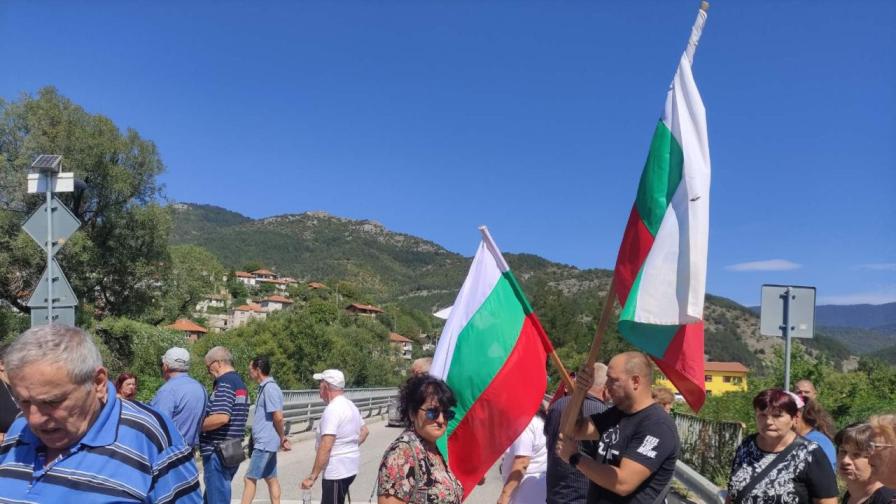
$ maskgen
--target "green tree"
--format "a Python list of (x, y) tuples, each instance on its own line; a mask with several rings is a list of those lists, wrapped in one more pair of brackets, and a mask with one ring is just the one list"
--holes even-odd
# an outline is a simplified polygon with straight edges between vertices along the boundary
[(26, 171), (38, 154), (50, 153), (64, 155), (64, 168), (86, 183), (86, 189), (58, 196), (82, 222), (81, 229), (60, 252), (59, 259), (85, 309), (105, 315), (124, 315), (141, 318), (146, 307), (151, 305), (162, 295), (159, 288), (168, 260), (167, 242), (170, 225), (169, 213), (157, 204), (163, 190), (156, 180), (164, 167), (154, 144), (130, 129), (122, 133), (109, 118), (89, 113), (49, 87), (40, 90), (36, 96), (25, 95), (13, 102), (0, 101), (0, 225), (0, 298), (27, 313), (24, 303), (45, 265), (39, 249), (20, 229), (23, 219), (42, 203), (42, 198), (26, 195), (22, 189)]
[(201, 247), (194, 245), (178, 245), (170, 247), (171, 266), (168, 270), (168, 274), (164, 282), (164, 294), (160, 300), (161, 312), (159, 318), (169, 321), (181, 316), (189, 316), (195, 308), (196, 304), (209, 294), (217, 294), (223, 286), (223, 278), (225, 274), (225, 270), (216, 257)]

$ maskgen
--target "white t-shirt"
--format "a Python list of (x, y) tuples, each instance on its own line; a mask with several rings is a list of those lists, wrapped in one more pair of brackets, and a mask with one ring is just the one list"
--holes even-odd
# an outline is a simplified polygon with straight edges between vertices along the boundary
[(323, 473), (324, 479), (333, 480), (346, 478), (358, 474), (360, 462), (359, 437), (361, 428), (365, 423), (357, 407), (348, 399), (341, 395), (332, 399), (325, 409), (319, 422), (316, 431), (317, 436), (316, 448), (320, 446), (321, 435), (335, 435), (335, 441), (330, 453), (329, 461)]
[(511, 497), (511, 504), (545, 503), (546, 497), (547, 448), (544, 432), (544, 421), (536, 415), (510, 447), (506, 451), (502, 462), (501, 473), (506, 483), (516, 456), (530, 456), (530, 462), (521, 482)]

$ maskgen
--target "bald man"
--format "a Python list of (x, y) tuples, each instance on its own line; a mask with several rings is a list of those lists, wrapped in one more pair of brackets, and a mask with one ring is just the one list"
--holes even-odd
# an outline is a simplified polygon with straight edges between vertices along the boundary
[(800, 396), (805, 403), (806, 399), (817, 400), (817, 391), (814, 385), (810, 380), (806, 379), (801, 380), (797, 381), (793, 388), (793, 392)]
[[(606, 386), (607, 394), (615, 405), (604, 412), (576, 421), (575, 440), (599, 440), (595, 459), (579, 453), (573, 440), (565, 440), (562, 433), (556, 447), (557, 455), (584, 474), (591, 481), (587, 502), (591, 504), (653, 504), (663, 500), (671, 482), (679, 449), (679, 440), (674, 421), (652, 397), (653, 370), (648, 358), (640, 352), (627, 352), (615, 356), (608, 365)], [(593, 369), (584, 369), (576, 376), (576, 389), (589, 389), (593, 381)]]

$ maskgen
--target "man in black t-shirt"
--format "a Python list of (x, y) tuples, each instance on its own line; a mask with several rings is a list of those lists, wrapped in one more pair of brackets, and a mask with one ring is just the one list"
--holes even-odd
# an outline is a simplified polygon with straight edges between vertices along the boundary
[[(561, 427), (561, 416), (572, 396), (567, 395), (560, 398), (549, 407), (544, 429), (547, 445), (546, 500), (547, 504), (586, 504), (589, 485), (589, 480), (580, 472), (558, 457), (554, 449)], [(580, 413), (584, 418), (607, 410), (606, 397), (606, 378), (607, 366), (602, 363), (594, 363), (594, 381), (583, 402)], [(579, 452), (594, 458), (597, 451), (597, 443), (593, 441), (585, 441), (579, 444)]]
[[(575, 442), (561, 435), (556, 448), (557, 455), (587, 476), (591, 482), (588, 498), (588, 504), (656, 504), (661, 501), (671, 481), (679, 449), (679, 441), (674, 421), (651, 397), (652, 368), (647, 357), (639, 352), (627, 352), (615, 356), (608, 365), (606, 391), (615, 405), (606, 411), (576, 422), (575, 440), (592, 439), (599, 440), (596, 458), (592, 458), (578, 453)], [(591, 370), (583, 369), (576, 377), (576, 388), (589, 388), (593, 379)]]

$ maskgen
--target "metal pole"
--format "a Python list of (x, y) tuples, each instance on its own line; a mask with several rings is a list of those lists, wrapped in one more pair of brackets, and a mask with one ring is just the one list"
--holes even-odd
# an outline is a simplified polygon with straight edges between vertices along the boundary
[(52, 218), (52, 191), (53, 175), (51, 171), (45, 172), (47, 186), (46, 187), (47, 230), (47, 263), (48, 291), (47, 310), (48, 324), (53, 325), (53, 282), (54, 276), (53, 267)]
[(783, 330), (785, 342), (785, 367), (784, 390), (789, 391), (790, 389), (791, 353), (791, 336), (790, 332), (791, 328), (789, 307), (791, 299), (791, 287), (787, 287), (785, 291), (785, 296), (783, 309), (784, 315), (784, 325)]

